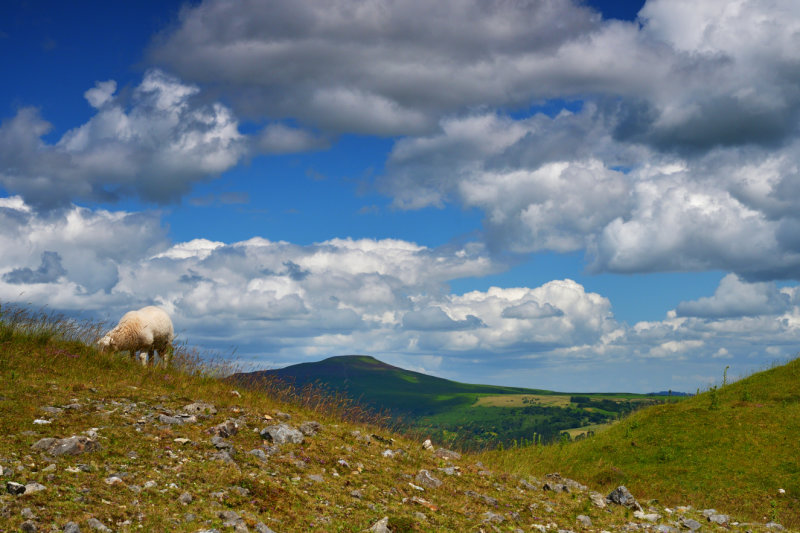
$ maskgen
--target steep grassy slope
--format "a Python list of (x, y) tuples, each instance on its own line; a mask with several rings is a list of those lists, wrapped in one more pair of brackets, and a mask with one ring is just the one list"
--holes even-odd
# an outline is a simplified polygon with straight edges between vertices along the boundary
[[(542, 527), (568, 529), (576, 527), (578, 515), (585, 515), (599, 528), (616, 530), (629, 519), (629, 510), (616, 505), (608, 511), (593, 507), (587, 491), (568, 493), (543, 492), (543, 480), (513, 476), (478, 463), (473, 456), (431, 450), (359, 418), (358, 408), (338, 398), (292, 397), (278, 389), (249, 391), (216, 378), (183, 351), (176, 354), (177, 369), (142, 368), (122, 354), (101, 354), (88, 345), (97, 328), (15, 314), (9, 326), (7, 308), (0, 309), (0, 531), (143, 531), (147, 532), (256, 531), (261, 533), (365, 531), (386, 516), (390, 532), (421, 531), (461, 532)], [(303, 440), (281, 443), (270, 432), (280, 430)]]
[(623, 483), (636, 493), (672, 506), (690, 501), (703, 506), (720, 506), (757, 520), (776, 519), (795, 528), (800, 528), (800, 358), (790, 362), (675, 404), (655, 406), (635, 413), (621, 423), (588, 440), (563, 446), (538, 447), (491, 454), (491, 459), (518, 473), (555, 469), (566, 475), (579, 475), (584, 479), (605, 489)]
[[(176, 369), (143, 368), (122, 354), (100, 354), (86, 343), (96, 336), (97, 327), (13, 313), (0, 309), (0, 531), (167, 531), (350, 532), (364, 531), (385, 518), (390, 532), (546, 531), (641, 530), (654, 527), (647, 518), (617, 504), (601, 508), (602, 496), (558, 476), (508, 474), (498, 463), (481, 463), (475, 455), (428, 449), (361, 418), (358, 407), (338, 397), (294, 396), (291, 391), (272, 387), (267, 393), (236, 387), (214, 376), (214, 371), (180, 349), (176, 355)], [(699, 510), (671, 510), (639, 498), (661, 526), (674, 528), (706, 521)], [(278, 443), (278, 432), (292, 432), (301, 442)], [(763, 523), (733, 529), (767, 532)]]

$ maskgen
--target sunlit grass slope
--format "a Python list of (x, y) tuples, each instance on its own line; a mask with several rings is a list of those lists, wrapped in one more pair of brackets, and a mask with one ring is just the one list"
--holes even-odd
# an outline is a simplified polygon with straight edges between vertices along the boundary
[(758, 373), (734, 383), (718, 387), (678, 403), (649, 407), (634, 414), (593, 438), (570, 444), (520, 449), (488, 453), (490, 460), (520, 474), (554, 470), (568, 476), (578, 476), (586, 482), (608, 490), (622, 483), (641, 499), (656, 499), (667, 505), (689, 504), (704, 507), (718, 506), (753, 520), (774, 519), (791, 528), (800, 528), (800, 358)]
[[(143, 368), (124, 354), (101, 354), (91, 345), (101, 328), (0, 304), (0, 531), (64, 531), (78, 525), (81, 531), (95, 530), (94, 520), (114, 531), (174, 532), (225, 531), (330, 532), (361, 532), (386, 517), (392, 533), (419, 531), (444, 532), (476, 531), (502, 520), (502, 531), (544, 522), (536, 509), (545, 504), (552, 509), (545, 521), (562, 530), (574, 525), (578, 514), (588, 514), (600, 529), (616, 530), (628, 518), (625, 508), (593, 512), (587, 495), (552, 494), (539, 490), (518, 491), (521, 479), (477, 463), (474, 456), (435, 455), (419, 442), (393, 433), (345, 397), (320, 395), (312, 389), (296, 390), (274, 385), (252, 391), (218, 378), (223, 373), (218, 366), (208, 366), (190, 352), (178, 346), (174, 369)], [(258, 430), (283, 422), (299, 428), (317, 421), (322, 428), (302, 441), (273, 445)], [(85, 453), (61, 455), (37, 447), (46, 439), (68, 439), (74, 435), (94, 443)], [(202, 406), (194, 420), (185, 419), (187, 404), (213, 404), (213, 410)], [(237, 433), (212, 436), (215, 428), (236, 422)]]

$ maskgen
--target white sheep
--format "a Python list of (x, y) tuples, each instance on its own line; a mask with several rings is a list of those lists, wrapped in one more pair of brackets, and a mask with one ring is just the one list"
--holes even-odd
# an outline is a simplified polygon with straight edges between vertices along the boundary
[(139, 353), (139, 361), (146, 366), (149, 358), (153, 362), (156, 349), (165, 367), (169, 365), (172, 357), (172, 342), (174, 338), (174, 331), (172, 322), (168, 314), (163, 310), (154, 306), (148, 306), (141, 309), (127, 312), (122, 318), (117, 325), (98, 341), (98, 345), (102, 351), (129, 351), (133, 358)]

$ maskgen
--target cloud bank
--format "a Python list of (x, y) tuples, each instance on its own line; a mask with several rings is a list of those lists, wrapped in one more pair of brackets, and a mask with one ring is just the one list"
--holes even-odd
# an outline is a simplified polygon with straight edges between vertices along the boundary
[[(378, 185), (403, 210), (454, 203), (483, 210), (486, 242), (491, 249), (521, 253), (584, 250), (592, 271), (621, 273), (720, 269), (751, 279), (796, 279), (800, 276), (796, 213), (800, 96), (797, 87), (800, 7), (793, 1), (719, 0), (704, 2), (649, 0), (634, 23), (611, 20), (576, 2), (367, 2), (276, 2), (266, 6), (210, 0), (183, 10), (177, 27), (153, 42), (150, 59), (188, 80), (228, 96), (238, 114), (270, 120), (291, 119), (332, 134), (345, 132), (399, 137)], [(575, 104), (558, 114), (536, 113), (564, 101)], [(293, 147), (310, 141), (300, 134)]]
[[(626, 324), (615, 319), (610, 300), (570, 279), (555, 280), (536, 287), (498, 288), (457, 294), (449, 291), (448, 282), (463, 277), (485, 276), (502, 268), (479, 243), (433, 249), (402, 240), (334, 239), (305, 246), (259, 238), (230, 243), (200, 239), (170, 244), (157, 216), (72, 207), (60, 214), (39, 215), (17, 196), (0, 200), (0, 247), (11, 252), (0, 257), (0, 301), (24, 301), (53, 308), (86, 312), (113, 322), (129, 308), (150, 304), (163, 305), (173, 316), (180, 337), (193, 344), (224, 350), (236, 345), (240, 357), (268, 366), (347, 353), (368, 353), (414, 368), (475, 382), (498, 379), (512, 367), (520, 372), (516, 379), (506, 375), (504, 380), (521, 385), (559, 386), (558, 369), (576, 367), (571, 383), (583, 383), (591, 389), (620, 388), (618, 370), (627, 365), (671, 365), (673, 369), (712, 363), (722, 356), (750, 365), (763, 361), (764, 346), (771, 357), (786, 356), (800, 348), (800, 294), (796, 288), (780, 288), (772, 283), (749, 283), (733, 275), (724, 278), (713, 296), (681, 304), (661, 321)], [(695, 378), (675, 377), (674, 389), (697, 383)], [(603, 378), (596, 367), (581, 373), (581, 365), (600, 365), (609, 375)], [(663, 385), (661, 373), (640, 387)], [(497, 368), (495, 376), (485, 374), (489, 367)]]

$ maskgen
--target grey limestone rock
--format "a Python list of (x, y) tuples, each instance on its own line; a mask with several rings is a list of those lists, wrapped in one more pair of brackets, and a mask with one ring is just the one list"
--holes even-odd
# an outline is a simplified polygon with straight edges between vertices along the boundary
[(94, 530), (99, 531), (102, 533), (111, 533), (112, 530), (106, 526), (96, 518), (89, 518), (87, 522), (88, 527)]
[(590, 518), (590, 517), (581, 514), (576, 517), (576, 520), (581, 523), (582, 526), (587, 527), (587, 528), (592, 526), (592, 522)]
[(435, 449), (434, 456), (442, 459), (451, 460), (457, 460), (461, 459), (461, 455), (457, 452), (442, 448)]
[(217, 414), (217, 409), (213, 404), (202, 402), (195, 402), (185, 406), (182, 411), (188, 414), (201, 415), (208, 415), (208, 416)]
[(8, 481), (6, 484), (6, 488), (9, 494), (15, 495), (19, 495), (24, 494), (26, 489), (25, 485), (19, 483)]
[(268, 460), (268, 456), (263, 450), (259, 449), (253, 449), (248, 452), (247, 453), (256, 457), (262, 461), (266, 461)]
[(686, 528), (692, 531), (696, 531), (700, 529), (702, 526), (699, 522), (693, 519), (684, 519), (681, 521), (681, 525)]
[(46, 486), (36, 482), (32, 482), (25, 485), (25, 494), (31, 494), (45, 490), (46, 490)]
[(322, 425), (315, 421), (309, 421), (300, 425), (298, 429), (306, 436), (312, 436), (321, 431), (322, 429)]
[(279, 445), (287, 443), (302, 443), (304, 440), (304, 436), (302, 432), (286, 424), (279, 424), (277, 425), (269, 426), (260, 432), (261, 437), (274, 443)]
[(62, 439), (48, 438), (41, 439), (32, 445), (32, 449), (36, 450), (45, 451), (55, 456), (70, 455), (78, 455), (84, 453), (95, 451), (100, 449), (100, 445), (97, 441), (85, 436), (73, 436), (71, 437)]
[(602, 496), (602, 494), (595, 492), (591, 492), (589, 495), (591, 501), (594, 506), (602, 509), (607, 506), (605, 497)]
[(438, 488), (442, 483), (440, 480), (432, 476), (428, 470), (423, 469), (422, 471), (421, 469), (415, 478), (416, 482), (424, 487), (429, 488)]
[(619, 486), (610, 493), (607, 498), (608, 502), (613, 503), (637, 510), (642, 512), (642, 508), (630, 492), (625, 486)]
[(65, 524), (63, 529), (63, 533), (80, 533), (80, 529), (77, 523), (73, 522), (70, 521)]
[(392, 533), (388, 526), (389, 519), (388, 516), (379, 520), (375, 523), (367, 530), (371, 533)]
[(220, 437), (227, 438), (234, 435), (238, 433), (239, 427), (235, 420), (228, 419), (228, 420), (209, 429), (207, 432)]

